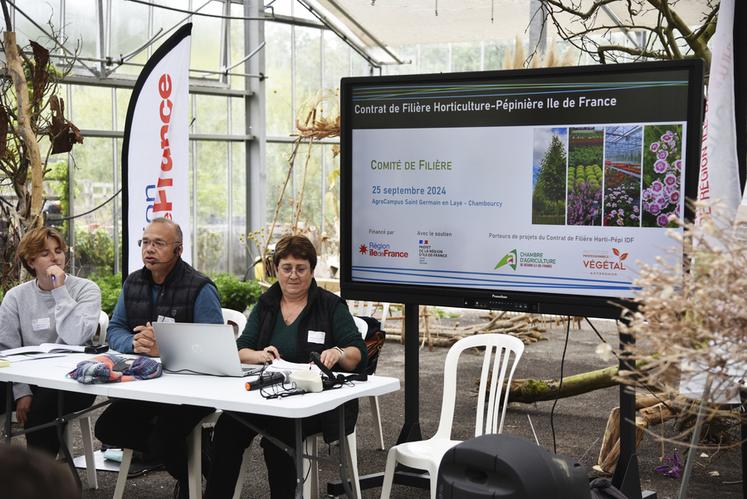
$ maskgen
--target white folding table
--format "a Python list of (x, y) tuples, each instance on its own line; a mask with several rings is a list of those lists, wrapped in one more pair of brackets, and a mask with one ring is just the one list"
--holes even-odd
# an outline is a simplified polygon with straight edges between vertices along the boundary
[[(90, 385), (82, 384), (65, 376), (81, 361), (94, 356), (90, 354), (68, 354), (60, 357), (44, 358), (12, 363), (9, 367), (0, 368), (0, 381), (30, 384), (60, 390), (98, 395), (107, 397), (183, 405), (210, 407), (236, 413), (259, 414), (294, 419), (296, 423), (295, 450), (282, 445), (285, 450), (294, 456), (297, 470), (296, 497), (301, 497), (303, 477), (302, 419), (341, 407), (344, 403), (361, 397), (378, 396), (397, 391), (400, 385), (399, 380), (391, 377), (369, 376), (367, 381), (349, 383), (338, 389), (274, 399), (266, 399), (261, 396), (259, 390), (247, 391), (245, 387), (246, 378), (240, 378), (164, 373), (160, 378), (120, 383), (110, 383)], [(10, 439), (10, 411), (8, 411), (5, 426), (5, 438)], [(341, 427), (340, 434), (344, 436), (343, 411), (339, 410), (339, 419)], [(341, 456), (344, 456), (346, 438), (339, 438)], [(342, 476), (343, 483), (347, 483), (346, 477)], [(66, 421), (61, 415), (60, 423)], [(343, 465), (341, 473), (346, 474)]]

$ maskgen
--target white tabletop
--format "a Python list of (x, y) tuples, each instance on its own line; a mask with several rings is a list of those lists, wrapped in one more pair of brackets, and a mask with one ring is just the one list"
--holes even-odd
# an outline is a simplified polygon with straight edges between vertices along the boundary
[(127, 382), (86, 385), (66, 377), (67, 373), (74, 369), (78, 362), (95, 356), (90, 354), (69, 354), (64, 356), (16, 362), (7, 367), (0, 368), (0, 381), (18, 382), (51, 388), (110, 397), (167, 403), (211, 407), (224, 410), (291, 418), (302, 418), (331, 410), (346, 402), (360, 397), (381, 395), (397, 391), (400, 386), (399, 380), (391, 377), (369, 376), (367, 382), (354, 382), (338, 389), (268, 400), (260, 395), (259, 390), (250, 392), (245, 389), (246, 378), (240, 378), (164, 373), (160, 378)]

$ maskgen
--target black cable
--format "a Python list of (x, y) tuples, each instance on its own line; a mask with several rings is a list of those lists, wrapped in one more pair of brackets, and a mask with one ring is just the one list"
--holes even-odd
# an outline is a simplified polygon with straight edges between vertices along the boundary
[(567, 322), (566, 335), (561, 359), (560, 370), (560, 379), (555, 399), (552, 406), (550, 416), (550, 422), (553, 444), (553, 452), (557, 455), (556, 441), (556, 437), (554, 425), (554, 412), (559, 399), (564, 377), (564, 365), (566, 352), (569, 339), (571, 317), (568, 315)]
[(72, 220), (80, 217), (85, 216), (103, 207), (123, 191), (121, 187), (120, 189), (104, 202), (98, 206), (86, 212), (80, 214), (72, 215), (68, 217), (55, 218), (54, 221), (63, 221)]

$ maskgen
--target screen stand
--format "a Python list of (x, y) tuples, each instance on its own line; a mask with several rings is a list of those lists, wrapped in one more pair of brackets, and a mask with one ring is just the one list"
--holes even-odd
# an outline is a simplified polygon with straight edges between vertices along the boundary
[[(624, 384), (620, 384), (620, 451), (613, 478), (611, 483), (630, 499), (656, 499), (656, 493), (651, 491), (642, 492), (641, 488), (636, 448), (636, 429), (635, 425), (636, 405), (636, 395), (634, 389)], [(630, 348), (636, 343), (633, 336), (620, 333), (620, 345), (619, 370), (632, 370), (634, 366), (630, 360), (631, 353)], [(625, 318), (620, 320), (625, 322)]]
[(404, 321), (403, 332), (405, 340), (405, 371), (404, 376), (405, 406), (404, 423), (396, 444), (405, 442), (422, 440), (419, 418), (419, 304), (404, 304)]

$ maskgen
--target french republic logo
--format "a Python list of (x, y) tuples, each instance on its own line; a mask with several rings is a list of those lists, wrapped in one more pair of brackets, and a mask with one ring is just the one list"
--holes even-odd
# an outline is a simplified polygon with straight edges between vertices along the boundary
[(446, 250), (435, 247), (433, 247), (427, 239), (418, 239), (418, 256), (420, 264), (427, 264), (431, 258), (447, 258), (448, 254)]
[(368, 245), (360, 243), (358, 251), (360, 254), (377, 257), (402, 258), (408, 258), (409, 254), (407, 251), (402, 251), (392, 250), (390, 243), (382, 243), (370, 241)]
[(504, 266), (508, 265), (512, 270), (516, 270), (518, 260), (517, 253), (516, 249), (513, 249), (502, 258), (496, 265), (494, 269), (498, 269)]

